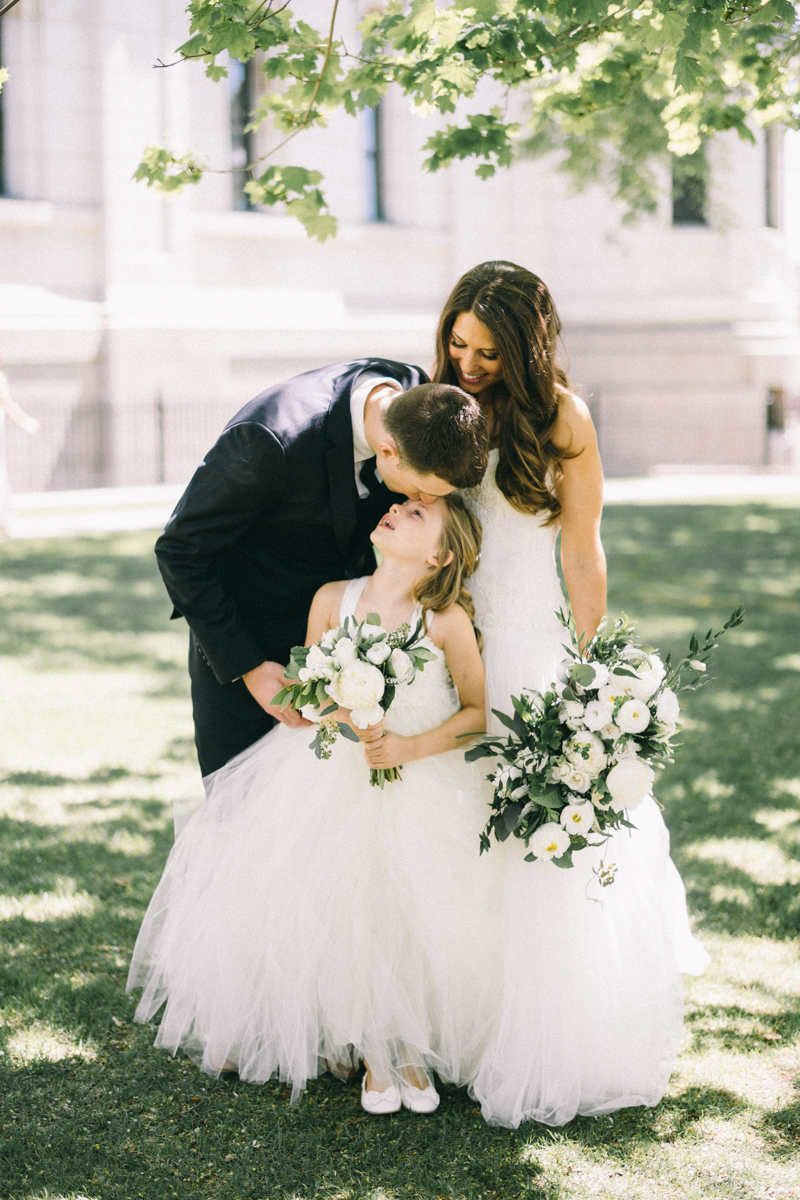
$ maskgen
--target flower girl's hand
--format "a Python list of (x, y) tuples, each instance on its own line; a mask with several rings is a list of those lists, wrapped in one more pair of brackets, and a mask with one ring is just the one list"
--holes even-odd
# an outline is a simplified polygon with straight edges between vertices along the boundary
[(380, 740), (370, 742), (365, 745), (365, 756), (367, 764), (373, 769), (398, 767), (409, 761), (414, 757), (409, 745), (411, 739), (391, 732), (386, 732)]

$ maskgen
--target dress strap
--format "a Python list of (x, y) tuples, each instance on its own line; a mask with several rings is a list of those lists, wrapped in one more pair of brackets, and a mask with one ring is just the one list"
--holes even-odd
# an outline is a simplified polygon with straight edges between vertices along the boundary
[(369, 578), (369, 576), (363, 576), (349, 581), (346, 588), (341, 602), (339, 616), (340, 625), (344, 623), (346, 617), (354, 615), (359, 600)]

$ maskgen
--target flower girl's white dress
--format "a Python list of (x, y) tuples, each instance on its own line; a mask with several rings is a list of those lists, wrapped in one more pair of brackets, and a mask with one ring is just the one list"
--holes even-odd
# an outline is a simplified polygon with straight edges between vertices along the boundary
[[(312, 730), (279, 726), (212, 776), (206, 804), (196, 812), (175, 843), (138, 935), (127, 986), (144, 988), (135, 1018), (145, 1022), (166, 1002), (155, 1044), (175, 1052), (180, 1046), (212, 1075), (231, 1059), (243, 1079), (258, 1082), (276, 1076), (291, 1085), (295, 1098), (322, 1061), (345, 1064), (365, 1056), (373, 1069), (389, 1072), (404, 1062), (423, 1064), (446, 1080), (463, 1084), (474, 1077), (500, 1007), (502, 976), (499, 936), (502, 860), (479, 856), (479, 834), (487, 815), (480, 771), (465, 762), (461, 749), (405, 765), (402, 781), (371, 788), (362, 746), (339, 738), (330, 760), (320, 762), (309, 748)], [(436, 655), (407, 687), (400, 687), (384, 724), (393, 731), (410, 735), (436, 727), (458, 710), (459, 701), (441, 651), (425, 639)], [(353, 613), (366, 578), (348, 585), (340, 618)]]
[[(669, 836), (656, 803), (647, 799), (631, 816), (637, 832), (620, 831), (602, 851), (585, 850), (574, 856), (575, 868), (562, 869), (547, 861), (526, 863), (524, 844), (512, 838), (488, 853), (504, 858), (506, 867), (503, 926), (505, 990), (499, 1025), (471, 1089), (488, 1121), (514, 1127), (528, 1118), (560, 1126), (577, 1114), (597, 1115), (630, 1105), (656, 1105), (665, 1091), (681, 1037), (683, 1013), (683, 972), (700, 973), (709, 958), (689, 929), (683, 884), (669, 856)], [(476, 606), (476, 622), (483, 632), (488, 707), (511, 713), (510, 697), (526, 687), (544, 691), (556, 679), (566, 635), (554, 612), (564, 605), (554, 558), (557, 527), (514, 510), (496, 486), (497, 451), (493, 451), (483, 484), (466, 495), (483, 524), (483, 555), (470, 585)], [(603, 857), (619, 869), (614, 884), (602, 890), (592, 873)], [(498, 733), (505, 730), (489, 716), (490, 727)]]

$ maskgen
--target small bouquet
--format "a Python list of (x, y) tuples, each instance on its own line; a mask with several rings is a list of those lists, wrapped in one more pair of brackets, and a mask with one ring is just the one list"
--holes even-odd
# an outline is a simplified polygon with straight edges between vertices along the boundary
[[(564, 868), (573, 867), (572, 853), (588, 846), (600, 846), (620, 827), (636, 828), (625, 817), (652, 793), (656, 769), (672, 761), (673, 739), (679, 728), (678, 691), (695, 689), (707, 681), (707, 663), (721, 635), (743, 621), (743, 610), (739, 607), (716, 634), (709, 629), (702, 647), (693, 634), (687, 655), (673, 667), (668, 654), (663, 662), (652, 646), (641, 645), (626, 615), (611, 625), (606, 620), (581, 654), (571, 619), (558, 614), (571, 636), (571, 645), (564, 648), (571, 659), (564, 681), (543, 694), (527, 689), (521, 697), (512, 697), (513, 717), (494, 710), (499, 720), (512, 732), (506, 736), (488, 736), (465, 754), (468, 761), (488, 756), (501, 759), (488, 778), (494, 785), (492, 814), (481, 836), (481, 852), (490, 849), (490, 833), (501, 843), (513, 834), (531, 848), (524, 860), (547, 859)], [(602, 864), (597, 873), (603, 887), (613, 882), (616, 866)]]
[[(425, 664), (437, 656), (420, 644), (425, 631), (420, 620), (412, 633), (407, 623), (391, 634), (381, 627), (379, 614), (369, 613), (362, 623), (349, 616), (341, 627), (326, 632), (318, 643), (309, 647), (293, 647), (285, 676), (292, 681), (273, 698), (272, 703), (297, 709), (304, 718), (320, 724), (311, 745), (319, 758), (329, 758), (338, 733), (351, 740), (358, 741), (358, 736), (348, 724), (326, 719), (340, 707), (351, 710), (352, 721), (359, 729), (365, 729), (381, 720), (393, 701), (397, 686), (410, 684)], [(380, 786), (400, 778), (400, 768), (371, 770), (370, 783)]]

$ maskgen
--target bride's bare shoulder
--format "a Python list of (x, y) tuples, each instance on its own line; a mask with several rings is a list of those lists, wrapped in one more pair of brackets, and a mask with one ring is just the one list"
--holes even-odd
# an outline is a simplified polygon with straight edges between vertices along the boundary
[(552, 438), (556, 445), (573, 453), (579, 453), (588, 446), (596, 442), (596, 434), (588, 406), (580, 397), (571, 392), (565, 390), (559, 392), (558, 417), (553, 430)]

